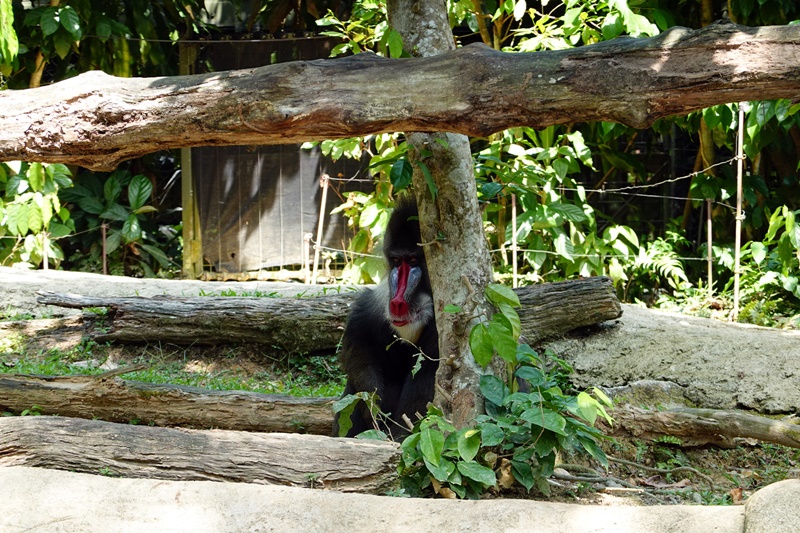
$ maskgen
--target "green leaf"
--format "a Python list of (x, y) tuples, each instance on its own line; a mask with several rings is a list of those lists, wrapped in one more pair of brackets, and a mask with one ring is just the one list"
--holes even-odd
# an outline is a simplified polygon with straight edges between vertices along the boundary
[(488, 333), (491, 338), (492, 345), (500, 357), (506, 361), (512, 364), (516, 362), (517, 339), (513, 335), (512, 330), (503, 316), (499, 314), (493, 316), (488, 328)]
[(505, 303), (513, 307), (520, 307), (520, 302), (518, 296), (512, 289), (506, 286), (498, 284), (489, 284), (486, 288), (486, 293), (487, 297), (493, 304), (498, 305), (501, 303)]
[(560, 158), (556, 159), (552, 162), (552, 166), (555, 171), (558, 178), (559, 182), (563, 182), (566, 177), (569, 169), (569, 163), (566, 159)]
[(586, 451), (601, 464), (606, 467), (608, 466), (608, 461), (606, 455), (593, 439), (582, 435), (578, 435), (577, 439)]
[(401, 34), (393, 29), (388, 30), (388, 36), (387, 43), (391, 58), (399, 58), (402, 56), (403, 48), (403, 43)]
[(453, 314), (457, 314), (462, 312), (462, 308), (460, 306), (452, 304), (449, 304), (444, 307), (444, 312), (447, 313)]
[(104, 199), (109, 204), (116, 203), (122, 191), (122, 186), (120, 182), (115, 173), (108, 177), (104, 185), (103, 189)]
[(28, 170), (27, 177), (31, 190), (37, 192), (42, 191), (45, 180), (45, 174), (44, 169), (41, 163), (32, 163)]
[(147, 244), (141, 244), (141, 248), (143, 249), (157, 261), (162, 268), (167, 269), (171, 268), (173, 265), (172, 263), (163, 250), (155, 246)]
[(568, 435), (565, 431), (566, 421), (563, 416), (549, 409), (542, 407), (537, 407), (524, 411), (520, 416), (521, 419), (529, 423), (549, 430), (560, 435)]
[(75, 41), (79, 41), (82, 37), (82, 33), (80, 25), (80, 19), (75, 9), (68, 5), (61, 7), (59, 15), (61, 25), (68, 31)]
[(20, 204), (12, 203), (7, 206), (6, 210), (7, 226), (10, 232), (15, 235), (21, 236), (28, 233), (28, 221), (29, 217), (27, 204)]
[(403, 190), (410, 186), (412, 182), (413, 168), (406, 158), (401, 158), (392, 165), (390, 172), (390, 180), (394, 188), (398, 190)]
[(94, 215), (99, 215), (104, 212), (105, 209), (103, 204), (99, 198), (95, 197), (84, 197), (77, 200), (77, 203), (81, 210)]
[(577, 223), (586, 221), (588, 218), (582, 208), (574, 204), (565, 204), (556, 202), (548, 205), (549, 208), (559, 214), (569, 221)]
[(751, 243), (751, 252), (753, 259), (757, 264), (761, 264), (767, 256), (768, 250), (767, 246), (760, 242), (755, 241)]
[(508, 304), (504, 302), (498, 303), (498, 309), (503, 316), (507, 319), (511, 327), (512, 333), (515, 343), (514, 351), (516, 356), (516, 344), (521, 332), (521, 324), (519, 316), (515, 310)]
[(429, 461), (426, 457), (423, 457), (424, 464), (430, 473), (440, 482), (447, 482), (450, 477), (456, 469), (455, 465), (450, 461), (443, 458), (440, 465), (435, 465)]
[(458, 462), (457, 465), (458, 471), (464, 476), (480, 483), (486, 486), (496, 486), (496, 476), (493, 470), (474, 461), (469, 461), (467, 462)]
[(482, 324), (478, 324), (471, 330), (470, 335), (469, 342), (472, 353), (475, 360), (482, 368), (486, 368), (491, 360), (494, 353), (491, 337), (489, 335), (488, 328)]
[(339, 426), (338, 437), (346, 437), (352, 426), (351, 416), (355, 409), (357, 402), (361, 400), (357, 396), (351, 395), (346, 395), (333, 403), (333, 412), (339, 414), (338, 424)]
[[(108, 219), (112, 220), (126, 222), (133, 215), (124, 207), (119, 204), (113, 204), (109, 209), (105, 211), (100, 214), (100, 218)], [(79, 201), (79, 205), (83, 205)]]
[(587, 393), (585, 392), (580, 392), (577, 397), (578, 414), (591, 425), (594, 425), (598, 412), (598, 402)]
[(132, 242), (138, 240), (142, 237), (142, 233), (139, 221), (136, 215), (131, 214), (128, 218), (124, 223), (122, 229), (122, 234), (126, 241), (127, 242)]
[(41, 16), (40, 22), (39, 23), (44, 37), (54, 34), (59, 28), (60, 24), (58, 17), (58, 8), (51, 6), (45, 9)]
[(480, 378), (480, 390), (485, 399), (497, 405), (502, 405), (504, 397), (508, 394), (508, 389), (502, 380), (492, 375), (482, 375)]
[(73, 43), (74, 42), (71, 37), (66, 31), (59, 29), (53, 37), (53, 43), (57, 54), (61, 59), (65, 59), (71, 51)]
[(526, 462), (512, 460), (512, 472), (516, 480), (529, 491), (533, 488), (535, 481), (533, 471), (530, 464)]
[(417, 161), (417, 164), (422, 172), (429, 190), (432, 199), (436, 199), (438, 193), (438, 189), (432, 176), (430, 171), (425, 164), (421, 161)]
[(503, 442), (505, 435), (501, 428), (495, 423), (484, 423), (480, 425), (481, 437), (481, 442), (484, 447), (491, 447), (496, 446)]
[(481, 443), (481, 433), (479, 429), (464, 429), (458, 434), (457, 447), (460, 457), (466, 461), (472, 461), (479, 451)]
[(133, 177), (128, 187), (128, 198), (131, 209), (135, 211), (143, 207), (150, 199), (152, 192), (152, 183), (143, 175), (140, 174)]
[(442, 459), (442, 454), (445, 439), (443, 433), (437, 429), (427, 428), (420, 432), (420, 449), (425, 459), (435, 466), (440, 466), (440, 462)]

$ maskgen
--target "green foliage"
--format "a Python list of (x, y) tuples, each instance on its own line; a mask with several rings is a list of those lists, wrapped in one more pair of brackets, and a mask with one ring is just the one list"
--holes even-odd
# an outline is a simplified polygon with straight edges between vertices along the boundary
[(88, 250), (87, 259), (97, 262), (103, 252), (103, 241), (99, 239), (101, 226), (106, 226), (105, 252), (111, 259), (112, 271), (141, 274), (153, 278), (157, 271), (168, 272), (178, 266), (164, 251), (167, 247), (157, 239), (155, 223), (147, 216), (158, 211), (150, 202), (153, 194), (152, 182), (142, 174), (132, 176), (128, 170), (118, 170), (104, 177), (94, 174), (82, 175), (80, 181), (75, 187), (61, 192), (62, 201), (76, 205), (79, 209), (74, 216), (76, 227), (82, 231), (87, 231), (85, 239)]
[(409, 55), (404, 53), (402, 39), (399, 33), (387, 24), (385, 6), (382, 2), (367, 0), (354, 3), (352, 13), (349, 19), (345, 21), (338, 19), (331, 11), (324, 17), (316, 21), (317, 26), (329, 28), (319, 34), (339, 38), (343, 41), (333, 48), (330, 55), (334, 57), (345, 54), (357, 54), (367, 50), (373, 51), (387, 57), (397, 58)]
[[(514, 308), (520, 305), (517, 295), (507, 287), (494, 284), (487, 287), (486, 296), (499, 310), (488, 323), (476, 325), (471, 332), (470, 343), (476, 361), (485, 368), (496, 354), (506, 362), (507, 374), (505, 381), (493, 375), (482, 375), (480, 382), (486, 413), (477, 417), (473, 426), (457, 430), (433, 407), (403, 442), (400, 470), (406, 491), (417, 495), (432, 487), (434, 492), (445, 495), (454, 494), (460, 498), (477, 498), (489, 488), (497, 488), (497, 474), (509, 465), (514, 481), (529, 491), (536, 486), (541, 493), (548, 493), (547, 477), (552, 474), (557, 454), (562, 451), (584, 451), (607, 467), (607, 458), (596, 442), (605, 436), (593, 426), (598, 416), (612, 423), (605, 407), (612, 405), (606, 395), (596, 388), (592, 394), (580, 392), (576, 395), (566, 391), (567, 377), (573, 370), (566, 362), (553, 356), (542, 358), (526, 344), (519, 345), (520, 321)], [(503, 479), (503, 487), (511, 487), (510, 481)]]
[(74, 223), (67, 208), (61, 204), (58, 192), (72, 187), (71, 173), (64, 164), (19, 163), (0, 163), (0, 249), (0, 265), (20, 265), (34, 268), (42, 264), (46, 256), (50, 265), (57, 266), (65, 256), (57, 241), (74, 230)]
[[(415, 425), (414, 432), (403, 441), (400, 471), (406, 493), (419, 495), (432, 491), (448, 497), (454, 495), (460, 498), (478, 498), (488, 490), (498, 488), (498, 477), (503, 488), (509, 488), (515, 483), (529, 491), (535, 487), (544, 494), (550, 493), (546, 479), (552, 474), (557, 453), (578, 451), (588, 453), (602, 464), (607, 466), (607, 458), (596, 442), (605, 436), (593, 426), (598, 415), (611, 422), (605, 408), (612, 403), (601, 391), (594, 389), (592, 395), (584, 391), (574, 395), (563, 390), (564, 374), (572, 370), (567, 364), (554, 358), (541, 358), (526, 345), (518, 351), (510, 384), (492, 375), (482, 376), (480, 387), (485, 400), (486, 414), (477, 417), (473, 426), (457, 430), (434, 407), (430, 407), (427, 416)], [(502, 473), (510, 468), (512, 479), (505, 479)]]

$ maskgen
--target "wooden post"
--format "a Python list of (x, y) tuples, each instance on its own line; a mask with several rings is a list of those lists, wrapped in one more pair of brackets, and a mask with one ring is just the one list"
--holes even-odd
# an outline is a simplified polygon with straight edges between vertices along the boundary
[(517, 233), (516, 212), (516, 198), (515, 194), (511, 194), (512, 220), (512, 269), (513, 273), (512, 282), (512, 288), (518, 288), (518, 271), (517, 254), (518, 250), (516, 237)]
[(313, 273), (311, 281), (311, 284), (317, 284), (317, 279), (320, 253), (322, 244), (324, 224), (324, 218), (326, 211), (327, 196), (329, 185), (329, 176), (326, 174), (322, 174), (320, 181), (320, 186), (323, 188), (320, 208), (317, 235), (314, 248)]
[(48, 235), (45, 231), (42, 234), (42, 239), (43, 261), (43, 270), (49, 270), (48, 257), (48, 250), (49, 242)]
[(731, 319), (737, 322), (739, 309), (740, 269), (741, 230), (742, 214), (742, 192), (743, 170), (743, 157), (744, 114), (743, 103), (739, 102), (738, 125), (737, 152), (737, 185), (736, 208), (735, 231), (735, 248), (734, 271), (734, 299)]
[(107, 225), (105, 224), (101, 224), (102, 251), (102, 259), (103, 275), (108, 275), (107, 262), (107, 239), (106, 235)]
[[(182, 223), (183, 247), (182, 278), (197, 279), (201, 276), (203, 270), (201, 230), (199, 212), (193, 178), (191, 152), (191, 148), (181, 148)], [(179, 47), (179, 73), (183, 75), (194, 74), (194, 65), (197, 53), (197, 48), (195, 44), (181, 43)]]

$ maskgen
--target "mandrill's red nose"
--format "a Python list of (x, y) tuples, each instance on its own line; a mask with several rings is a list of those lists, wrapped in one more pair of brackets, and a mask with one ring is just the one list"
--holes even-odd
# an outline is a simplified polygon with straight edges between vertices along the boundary
[(390, 301), (389, 308), (390, 312), (392, 316), (398, 318), (402, 318), (407, 316), (409, 311), (407, 302), (403, 299), (402, 295), (398, 294), (397, 296)]

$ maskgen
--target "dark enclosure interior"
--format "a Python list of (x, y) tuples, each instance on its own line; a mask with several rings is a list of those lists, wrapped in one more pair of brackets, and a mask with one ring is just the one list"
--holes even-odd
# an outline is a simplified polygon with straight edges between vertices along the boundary
[[(335, 162), (320, 153), (319, 147), (304, 149), (299, 145), (277, 145), (273, 146), (207, 147), (195, 148), (191, 150), (192, 170), (200, 219), (204, 263), (217, 272), (235, 273), (302, 265), (306, 252), (313, 256), (313, 250), (309, 251), (307, 238), (316, 239), (320, 208), (325, 213), (322, 246), (335, 249), (346, 249), (350, 236), (343, 216), (329, 214), (348, 191), (373, 189), (365, 165), (358, 161), (341, 158)], [(332, 38), (313, 38), (217, 41), (199, 45), (196, 72), (203, 72), (250, 68), (281, 62), (325, 58), (336, 43)], [(324, 173), (333, 178), (325, 206), (321, 207), (322, 191), (319, 180)]]

